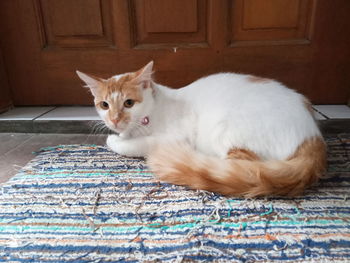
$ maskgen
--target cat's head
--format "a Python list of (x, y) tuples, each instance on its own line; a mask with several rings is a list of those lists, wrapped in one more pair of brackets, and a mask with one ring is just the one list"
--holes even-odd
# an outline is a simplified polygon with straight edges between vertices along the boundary
[(120, 134), (130, 130), (138, 126), (148, 124), (148, 115), (150, 114), (153, 104), (153, 95), (154, 91), (152, 79), (153, 60), (144, 67), (138, 71), (114, 76), (106, 80), (77, 71), (78, 76), (84, 81), (94, 97), (94, 102), (98, 113), (107, 126), (112, 130)]

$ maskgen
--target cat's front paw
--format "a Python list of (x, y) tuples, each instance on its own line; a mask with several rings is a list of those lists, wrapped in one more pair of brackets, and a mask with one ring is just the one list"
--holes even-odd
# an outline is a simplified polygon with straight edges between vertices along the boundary
[(109, 147), (112, 151), (117, 152), (118, 144), (122, 139), (117, 135), (109, 135), (107, 138), (106, 145), (107, 143), (108, 149)]
[(146, 155), (148, 147), (148, 141), (144, 138), (122, 139), (120, 137), (116, 137), (116, 135), (110, 135), (107, 139), (107, 146), (113, 151), (121, 155), (122, 155), (130, 157), (143, 157)]
[(110, 149), (114, 152), (121, 155), (133, 157), (134, 156), (132, 152), (132, 146), (133, 146), (130, 140), (124, 140), (119, 136), (115, 135), (112, 135), (108, 136), (106, 143), (109, 149)]

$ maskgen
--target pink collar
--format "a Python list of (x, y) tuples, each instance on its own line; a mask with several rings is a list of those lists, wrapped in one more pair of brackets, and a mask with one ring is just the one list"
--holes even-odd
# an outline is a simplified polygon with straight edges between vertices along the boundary
[(145, 117), (141, 120), (141, 124), (144, 125), (148, 125), (149, 123), (149, 117), (147, 116)]

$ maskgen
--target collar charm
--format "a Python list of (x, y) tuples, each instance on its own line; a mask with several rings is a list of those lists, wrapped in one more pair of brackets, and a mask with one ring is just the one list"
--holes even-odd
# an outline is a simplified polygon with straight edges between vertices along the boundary
[(149, 123), (149, 119), (147, 115), (146, 117), (145, 117), (141, 120), (141, 124), (144, 125), (148, 125)]

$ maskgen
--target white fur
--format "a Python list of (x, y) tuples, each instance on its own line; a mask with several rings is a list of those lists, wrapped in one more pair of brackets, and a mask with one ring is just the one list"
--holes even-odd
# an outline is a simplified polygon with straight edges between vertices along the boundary
[(149, 88), (145, 89), (143, 102), (132, 110), (133, 121), (138, 122), (145, 116), (149, 117), (150, 123), (145, 126), (131, 124), (120, 136), (112, 135), (108, 138), (107, 143), (112, 150), (121, 154), (131, 156), (146, 156), (153, 147), (158, 144), (175, 141), (187, 141), (192, 147), (205, 154), (225, 158), (230, 149), (237, 147), (247, 149), (252, 151), (265, 160), (272, 159), (282, 160), (291, 156), (305, 139), (315, 136), (319, 136), (320, 132), (314, 119), (305, 106), (305, 100), (303, 96), (275, 81), (270, 81), (262, 83), (249, 81), (247, 75), (228, 73), (220, 73), (200, 79), (181, 89), (174, 90), (152, 82), (154, 92), (151, 93)]

